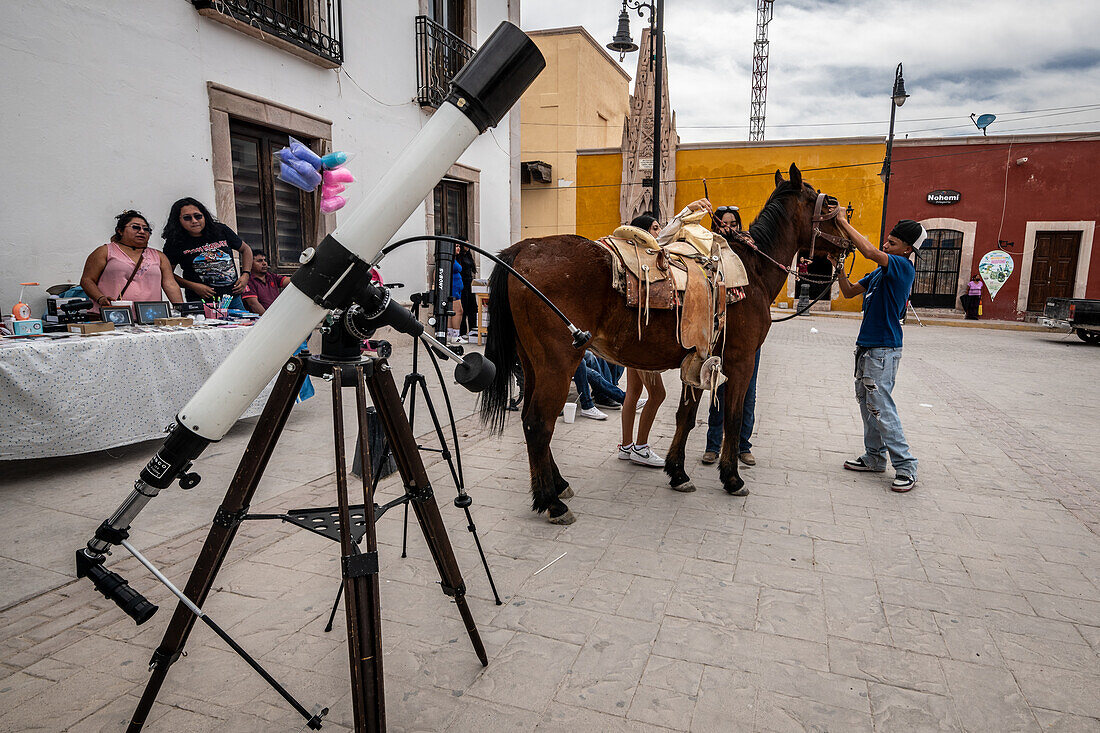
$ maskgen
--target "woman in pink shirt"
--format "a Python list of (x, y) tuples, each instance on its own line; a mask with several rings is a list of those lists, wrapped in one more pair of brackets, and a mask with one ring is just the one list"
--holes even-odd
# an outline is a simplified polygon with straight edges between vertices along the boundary
[(92, 310), (99, 313), (99, 307), (109, 305), (114, 301), (124, 300), (133, 302), (162, 300), (162, 289), (171, 303), (180, 303), (184, 299), (173, 275), (173, 269), (163, 253), (147, 246), (152, 230), (146, 218), (139, 211), (127, 210), (117, 216), (115, 231), (109, 242), (96, 248), (87, 258), (80, 284), (94, 304)]
[(983, 282), (979, 274), (975, 272), (967, 286), (967, 291), (962, 300), (967, 320), (979, 320), (979, 308), (983, 286)]

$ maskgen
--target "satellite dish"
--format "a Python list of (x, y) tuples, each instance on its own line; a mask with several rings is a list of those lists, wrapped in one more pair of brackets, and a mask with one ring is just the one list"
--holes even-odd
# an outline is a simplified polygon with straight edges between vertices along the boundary
[(977, 128), (983, 132), (983, 136), (986, 135), (986, 128), (996, 120), (996, 115), (992, 114), (983, 114), (975, 118), (975, 114), (971, 113), (971, 118)]

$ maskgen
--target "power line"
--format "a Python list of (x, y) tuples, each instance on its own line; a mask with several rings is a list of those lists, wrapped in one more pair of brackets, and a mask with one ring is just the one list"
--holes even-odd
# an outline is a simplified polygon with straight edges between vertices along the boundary
[[(1016, 142), (1007, 141), (978, 146), (969, 146), (966, 150), (905, 158), (894, 158), (893, 164), (925, 160), (995, 152), (1000, 154), (1000, 146), (1014, 144), (1028, 144)], [(602, 184), (591, 184), (564, 186), (546, 186), (535, 184), (526, 184), (521, 188), (525, 191), (579, 190), (584, 189), (622, 187), (621, 182)], [(800, 169), (804, 173), (867, 167), (879, 167), (883, 164), (880, 160)], [(709, 181), (745, 179), (764, 176), (769, 177), (774, 176), (774, 171), (727, 175), (709, 175), (704, 178)], [(1095, 139), (1099, 133), (1083, 133), (1081, 137), (1071, 138), (1064, 138), (1059, 142), (1068, 142)], [(704, 177), (679, 178), (668, 182), (683, 183), (697, 183), (702, 181)], [(1068, 123), (1068, 125), (1089, 124), (1100, 124), (1100, 119), (1086, 122)], [(1044, 128), (1021, 128), (1017, 131)]]
[[(862, 125), (886, 125), (889, 121), (869, 120), (862, 121), (776, 124), (769, 124), (769, 128), (787, 128), (832, 127)], [(1049, 112), (1076, 111), (1084, 111), (1100, 107), (1100, 102), (1082, 105), (1006, 112), (999, 113), (998, 117), (1013, 115)], [(610, 126), (606, 123), (602, 124), (594, 123), (549, 123), (529, 121), (521, 121), (521, 125), (534, 126), (563, 127), (561, 128), (578, 127), (606, 129)], [(738, 124), (704, 125), (678, 125), (676, 129), (746, 129), (748, 125)], [(957, 115), (920, 118), (908, 118), (906, 122), (929, 122), (960, 119), (970, 119)]]

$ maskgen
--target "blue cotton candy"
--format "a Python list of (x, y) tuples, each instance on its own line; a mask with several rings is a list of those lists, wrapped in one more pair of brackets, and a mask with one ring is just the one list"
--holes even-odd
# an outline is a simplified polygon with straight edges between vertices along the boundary
[(289, 164), (301, 177), (308, 185), (310, 190), (312, 190), (321, 183), (322, 177), (320, 173), (308, 162), (294, 158)]
[[(311, 185), (305, 180), (301, 176), (292, 165), (284, 162), (280, 162), (279, 171), (279, 179), (295, 187), (307, 192), (311, 192), (316, 188), (316, 183)], [(319, 176), (311, 167), (310, 171)]]
[(315, 169), (320, 169), (323, 160), (315, 153), (305, 145), (293, 138), (290, 138), (290, 149), (294, 156), (306, 162)]
[(327, 154), (321, 158), (321, 163), (324, 168), (331, 169), (344, 164), (347, 162), (348, 157), (347, 153), (341, 151), (338, 151)]

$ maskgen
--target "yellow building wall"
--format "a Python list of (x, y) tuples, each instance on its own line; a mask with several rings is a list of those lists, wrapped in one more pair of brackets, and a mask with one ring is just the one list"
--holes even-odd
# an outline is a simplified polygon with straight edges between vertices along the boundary
[(578, 189), (575, 233), (586, 238), (595, 239), (611, 234), (620, 224), (620, 192), (622, 176), (622, 157), (620, 153), (605, 154), (585, 154), (577, 157)]
[[(703, 178), (707, 180), (707, 190), (713, 205), (737, 205), (747, 228), (774, 189), (774, 171), (779, 168), (785, 177), (792, 161), (802, 171), (804, 180), (819, 190), (836, 197), (844, 208), (850, 201), (854, 211), (851, 224), (873, 242), (877, 242), (881, 218), (883, 185), (877, 174), (884, 154), (884, 146), (880, 144), (785, 145), (778, 143), (765, 147), (721, 147), (679, 150), (677, 154), (677, 210), (703, 196)], [(614, 228), (618, 212), (618, 182), (621, 175), (621, 154), (580, 155), (578, 165), (577, 233), (587, 237), (607, 235)], [(831, 302), (834, 310), (860, 311), (862, 299), (837, 298)], [(855, 281), (873, 269), (873, 263), (857, 254), (851, 279)], [(775, 302), (790, 305), (792, 300), (784, 288)]]
[(544, 161), (552, 166), (552, 182), (524, 184), (521, 189), (521, 231), (524, 238), (576, 232), (577, 190), (577, 149), (620, 146), (623, 124), (629, 111), (628, 78), (582, 29), (561, 29), (549, 31), (534, 31), (530, 35), (546, 59), (547, 66), (521, 98), (521, 161)]

